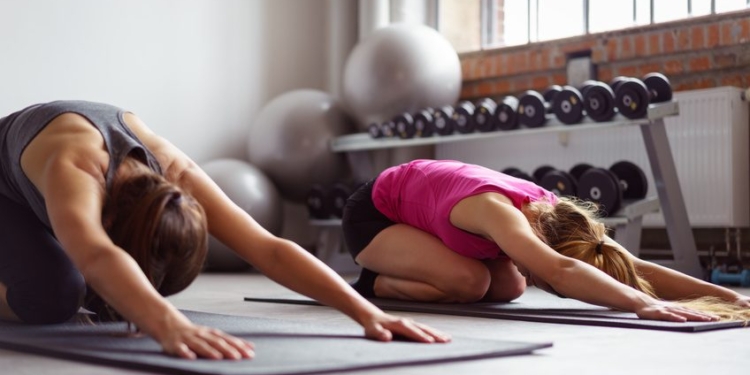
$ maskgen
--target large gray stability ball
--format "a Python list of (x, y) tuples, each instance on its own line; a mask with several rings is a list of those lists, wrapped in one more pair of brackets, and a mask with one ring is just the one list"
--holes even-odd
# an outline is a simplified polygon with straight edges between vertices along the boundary
[(360, 130), (365, 130), (369, 123), (386, 121), (398, 114), (405, 112), (413, 113), (428, 107), (437, 107), (454, 104), (459, 98), (462, 84), (460, 63), (457, 53), (448, 40), (435, 30), (427, 26), (415, 24), (394, 24), (374, 31), (357, 45), (347, 59), (344, 72), (342, 98), (350, 113), (355, 116)]
[[(283, 221), (283, 213), (282, 200), (276, 188), (267, 176), (259, 169), (252, 165), (240, 160), (230, 159), (219, 159), (203, 164), (202, 168), (232, 201), (248, 214), (264, 228), (274, 235), (279, 235), (282, 229)], [(209, 242), (209, 250), (207, 258), (207, 269), (215, 271), (239, 271), (247, 269), (249, 265), (226, 246), (211, 235)], [(221, 221), (211, 225), (222, 225)]]
[(247, 147), (248, 160), (268, 175), (278, 188), (283, 197), (295, 202), (303, 202), (310, 188), (315, 184), (329, 185), (348, 176), (350, 171), (344, 154), (331, 152), (330, 143), (334, 138), (354, 131), (353, 123), (343, 110), (337, 99), (322, 91), (305, 89), (292, 91), (276, 97), (260, 111), (250, 132)]

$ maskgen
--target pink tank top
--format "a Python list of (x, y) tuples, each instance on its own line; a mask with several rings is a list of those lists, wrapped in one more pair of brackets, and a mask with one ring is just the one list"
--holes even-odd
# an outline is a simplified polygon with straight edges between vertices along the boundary
[(557, 196), (531, 182), (509, 176), (481, 166), (448, 160), (414, 160), (414, 161), (387, 169), (378, 176), (373, 187), (372, 197), (375, 207), (392, 221), (410, 225), (438, 237), (449, 248), (462, 255), (477, 259), (492, 259), (504, 256), (501, 249), (493, 242), (455, 227), (449, 220), (451, 210), (458, 202), (467, 197), (487, 192), (496, 192), (509, 198), (518, 210), (526, 203), (541, 200), (546, 200), (553, 204), (557, 204)]

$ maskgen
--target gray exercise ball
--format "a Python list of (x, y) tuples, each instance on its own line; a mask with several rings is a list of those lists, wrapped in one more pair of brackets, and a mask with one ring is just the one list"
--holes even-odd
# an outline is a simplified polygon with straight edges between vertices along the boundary
[[(203, 164), (202, 168), (232, 201), (251, 216), (264, 228), (274, 235), (280, 234), (283, 223), (283, 213), (282, 200), (276, 188), (267, 176), (259, 169), (252, 165), (240, 160), (230, 159), (219, 159)], [(249, 265), (221, 242), (211, 236), (209, 242), (209, 250), (206, 265), (206, 269), (210, 271), (233, 272), (248, 269)], [(222, 225), (221, 221), (213, 225)]]
[(427, 107), (437, 107), (454, 104), (459, 99), (462, 82), (460, 62), (457, 53), (448, 40), (433, 28), (417, 24), (394, 24), (374, 31), (358, 44), (347, 58), (344, 72), (342, 98), (349, 112), (356, 118), (359, 129), (364, 131), (369, 123), (385, 121), (403, 112), (413, 113)]
[(350, 172), (344, 153), (335, 153), (330, 150), (330, 142), (337, 137), (354, 131), (352, 121), (346, 114), (337, 100), (327, 93), (316, 90), (305, 89), (292, 91), (276, 97), (261, 109), (249, 134), (247, 154), (250, 162), (255, 165), (268, 175), (278, 188), (283, 197), (295, 202), (303, 202), (310, 188), (315, 184), (329, 185), (348, 176)]

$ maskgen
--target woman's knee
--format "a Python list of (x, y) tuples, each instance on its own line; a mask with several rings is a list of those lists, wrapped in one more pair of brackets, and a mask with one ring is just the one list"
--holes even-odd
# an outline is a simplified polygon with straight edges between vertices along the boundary
[(76, 269), (69, 269), (43, 273), (43, 278), (29, 278), (7, 286), (7, 301), (10, 308), (21, 321), (31, 324), (52, 324), (65, 322), (74, 316), (82, 305), (86, 292), (86, 284), (81, 274)]
[(451, 297), (457, 303), (471, 303), (476, 302), (482, 299), (488, 291), (491, 284), (491, 276), (488, 269), (481, 265), (471, 267), (455, 268), (443, 279), (439, 288)]

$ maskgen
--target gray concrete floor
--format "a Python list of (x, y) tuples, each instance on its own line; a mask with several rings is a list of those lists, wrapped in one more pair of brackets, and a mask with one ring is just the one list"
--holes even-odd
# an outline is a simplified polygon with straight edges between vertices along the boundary
[[(532, 355), (434, 365), (355, 372), (362, 375), (386, 373), (398, 375), (483, 374), (651, 374), (733, 374), (746, 373), (750, 367), (750, 329), (732, 329), (701, 333), (679, 333), (644, 330), (550, 324), (424, 314), (398, 313), (428, 324), (457, 336), (505, 340), (554, 342), (554, 347), (538, 351)], [(196, 282), (184, 292), (171, 298), (177, 308), (258, 317), (266, 317), (354, 325), (348, 318), (332, 309), (323, 307), (268, 304), (243, 302), (243, 296), (268, 297), (294, 296), (293, 293), (257, 274), (208, 274), (200, 276)], [(0, 374), (15, 374), (54, 375), (145, 374), (140, 372), (117, 369), (0, 350)], [(750, 294), (750, 289), (743, 289), (743, 293)]]

